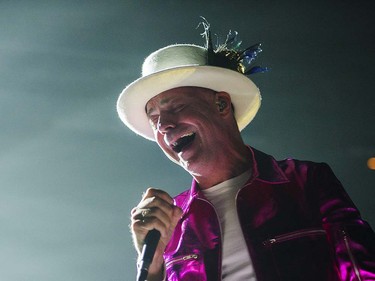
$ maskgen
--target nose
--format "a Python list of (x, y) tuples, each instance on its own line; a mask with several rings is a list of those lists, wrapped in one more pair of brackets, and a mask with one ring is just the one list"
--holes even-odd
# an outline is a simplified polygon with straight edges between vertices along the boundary
[(168, 113), (160, 113), (158, 120), (157, 126), (157, 130), (162, 134), (168, 133), (167, 132), (171, 129), (172, 129), (176, 127), (176, 123), (175, 118), (172, 114)]

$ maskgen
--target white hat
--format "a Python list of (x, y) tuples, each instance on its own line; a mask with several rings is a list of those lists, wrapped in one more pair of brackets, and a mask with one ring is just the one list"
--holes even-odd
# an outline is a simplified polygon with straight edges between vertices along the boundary
[(142, 68), (142, 77), (127, 86), (120, 95), (117, 102), (117, 111), (121, 120), (133, 131), (147, 139), (155, 141), (154, 135), (146, 114), (145, 108), (146, 104), (150, 99), (163, 92), (175, 88), (185, 86), (193, 86), (211, 89), (215, 91), (224, 91), (230, 94), (237, 123), (240, 130), (246, 127), (252, 120), (256, 114), (260, 106), (261, 98), (259, 90), (253, 82), (242, 73), (222, 67), (212, 66), (208, 65), (207, 60), (207, 49), (200, 46), (188, 44), (178, 44), (165, 47), (154, 52), (147, 57), (144, 62)]

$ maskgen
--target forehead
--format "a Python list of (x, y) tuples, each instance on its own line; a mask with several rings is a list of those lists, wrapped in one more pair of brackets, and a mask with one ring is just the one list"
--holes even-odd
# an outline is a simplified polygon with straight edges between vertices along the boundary
[(210, 89), (196, 87), (181, 87), (168, 90), (159, 94), (148, 101), (145, 108), (147, 112), (151, 110), (156, 107), (159, 107), (165, 105), (171, 104), (182, 101), (185, 102), (196, 102), (206, 100), (216, 92)]

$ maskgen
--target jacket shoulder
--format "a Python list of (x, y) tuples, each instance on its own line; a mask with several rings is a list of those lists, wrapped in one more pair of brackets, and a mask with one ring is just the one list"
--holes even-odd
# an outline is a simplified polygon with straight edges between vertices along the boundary
[(261, 178), (266, 179), (272, 179), (285, 177), (289, 180), (296, 180), (296, 179), (304, 181), (310, 176), (318, 174), (332, 174), (332, 170), (326, 163), (320, 162), (315, 162), (307, 160), (300, 160), (292, 158), (288, 158), (281, 160), (277, 160), (272, 156), (260, 151), (253, 149), (255, 161), (257, 165), (259, 174)]

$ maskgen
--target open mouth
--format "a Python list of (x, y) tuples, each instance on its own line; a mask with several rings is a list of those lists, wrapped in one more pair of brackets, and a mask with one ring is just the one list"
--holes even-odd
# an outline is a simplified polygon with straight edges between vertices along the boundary
[(181, 152), (183, 149), (183, 148), (192, 143), (195, 137), (195, 133), (188, 133), (190, 134), (186, 134), (180, 137), (177, 141), (172, 144), (172, 149), (177, 153)]

